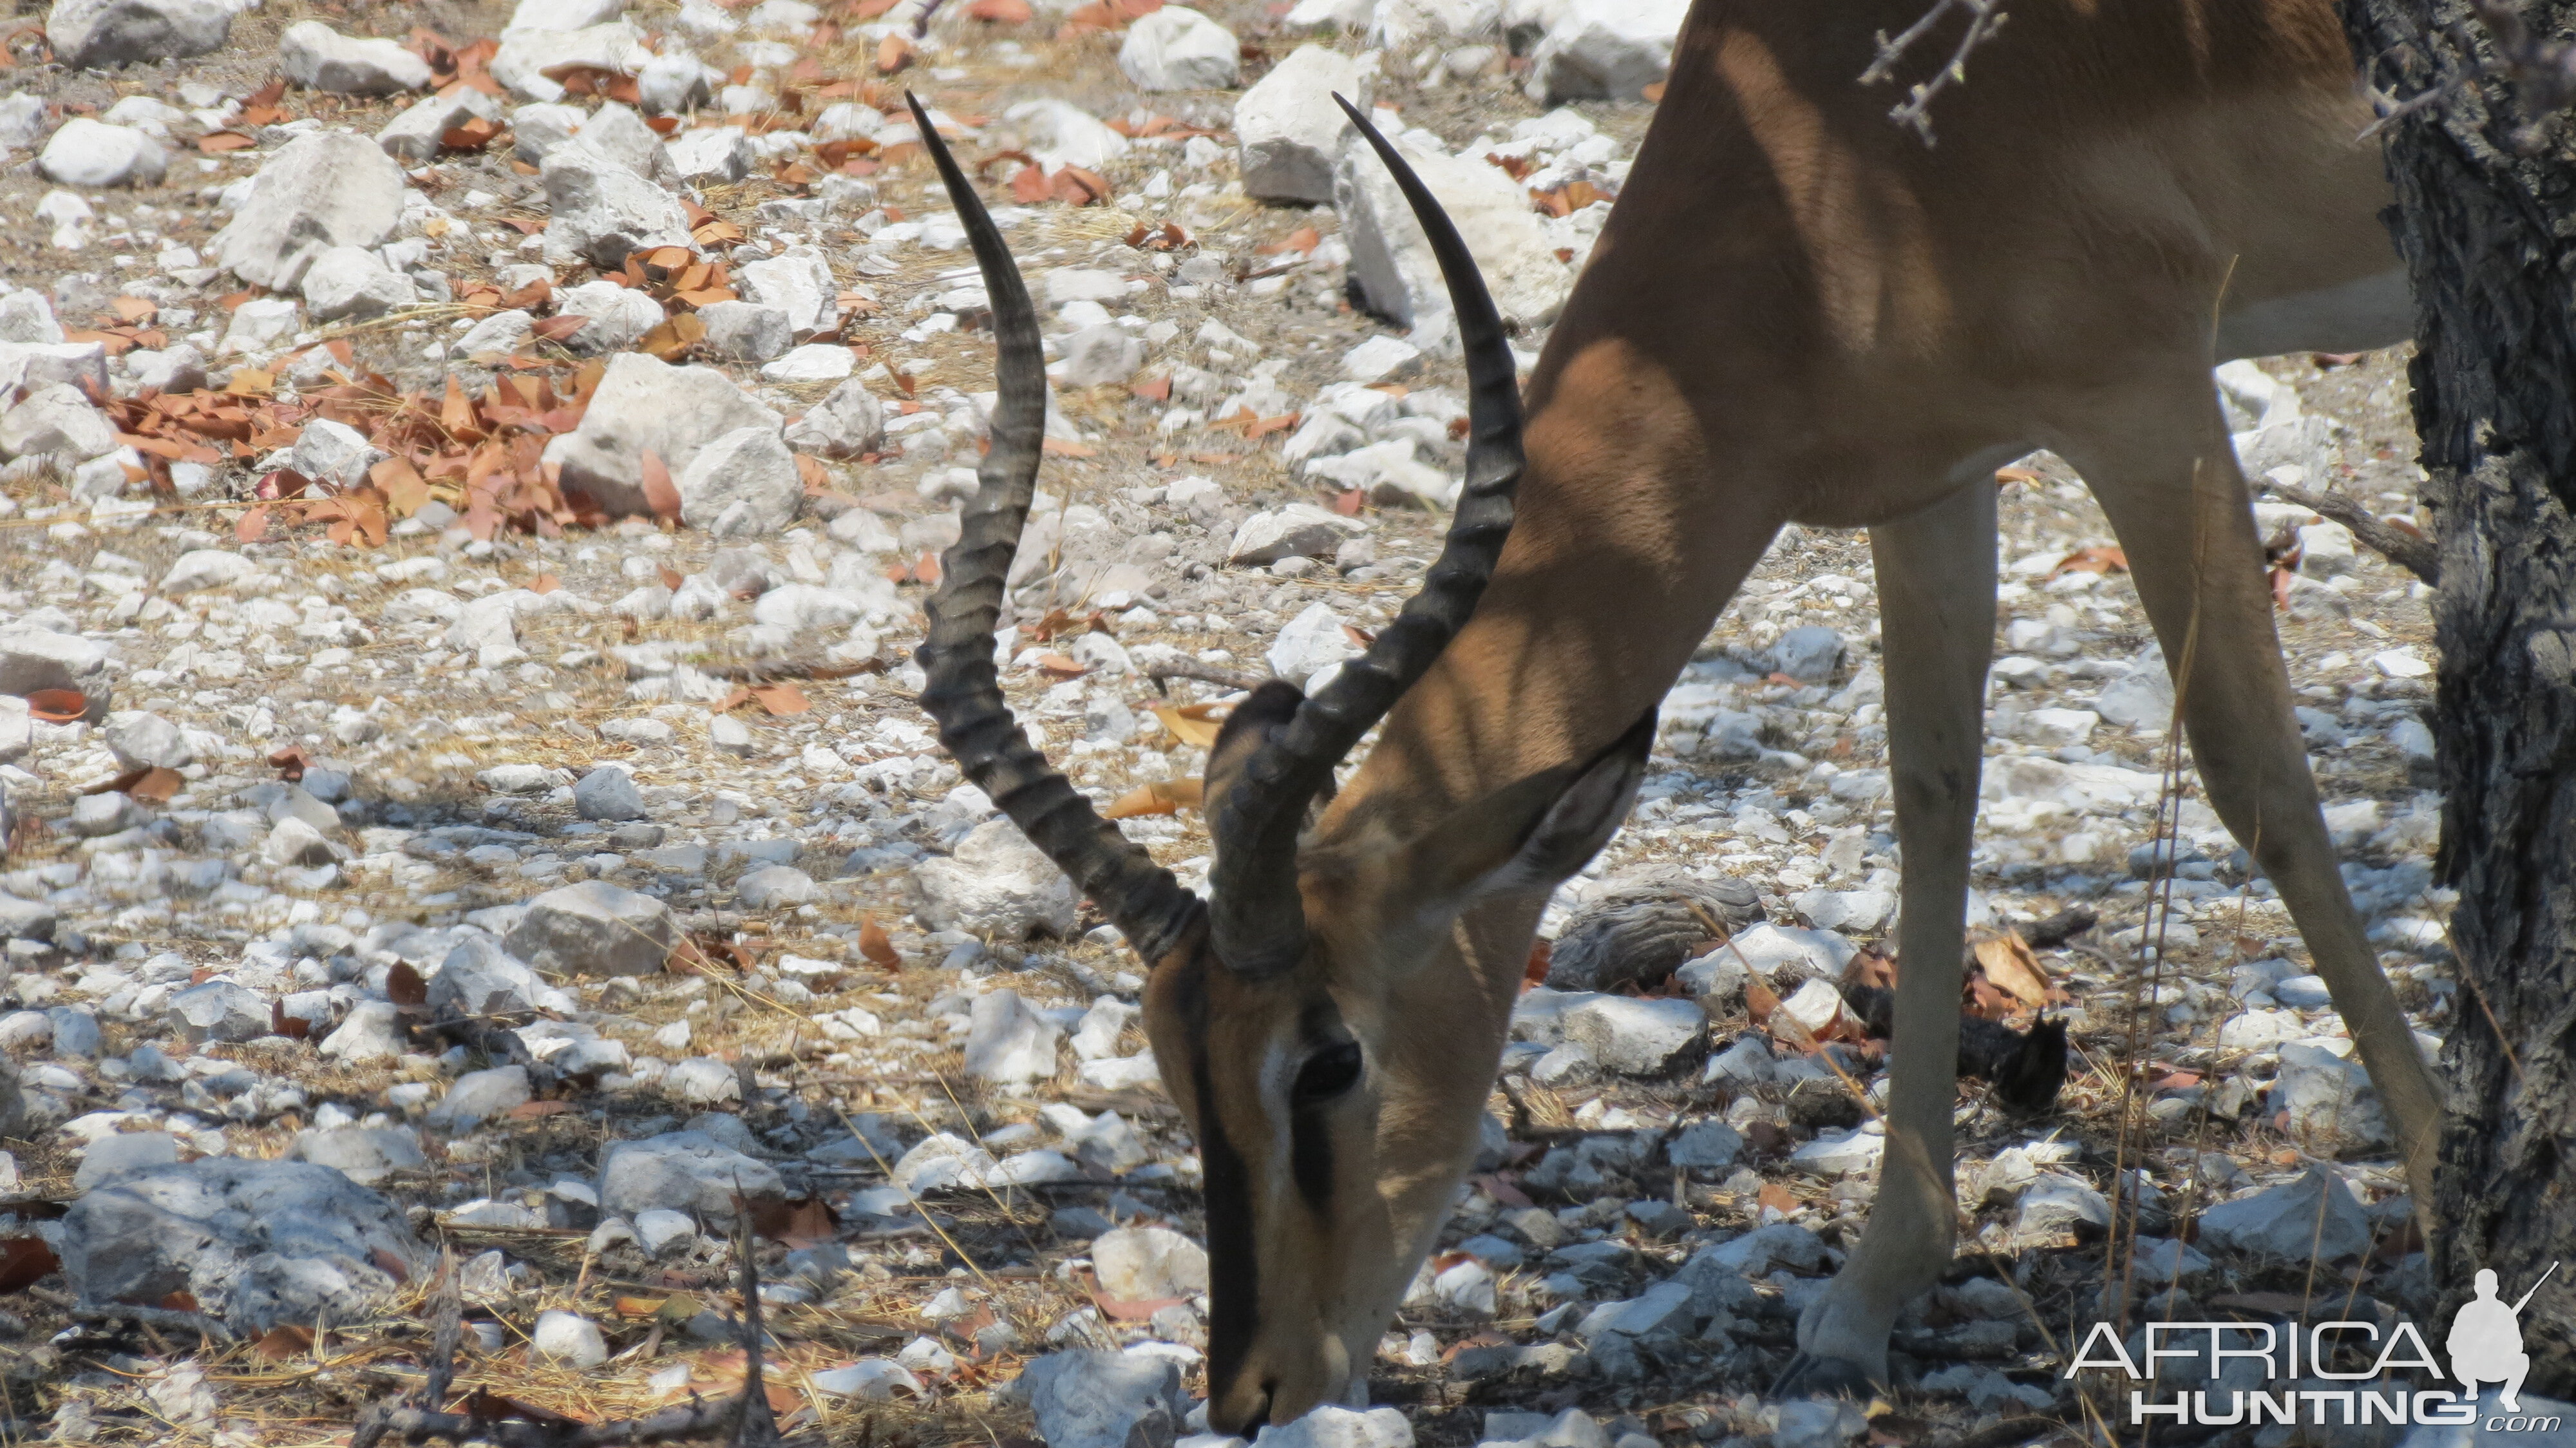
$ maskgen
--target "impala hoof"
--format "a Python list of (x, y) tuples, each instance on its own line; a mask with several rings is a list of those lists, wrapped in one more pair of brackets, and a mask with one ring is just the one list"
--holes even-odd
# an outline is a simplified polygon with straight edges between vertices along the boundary
[(1768, 1396), (1781, 1399), (1832, 1397), (1868, 1398), (1878, 1391), (1868, 1372), (1858, 1364), (1840, 1358), (1820, 1356), (1799, 1350), (1791, 1359), (1773, 1384)]

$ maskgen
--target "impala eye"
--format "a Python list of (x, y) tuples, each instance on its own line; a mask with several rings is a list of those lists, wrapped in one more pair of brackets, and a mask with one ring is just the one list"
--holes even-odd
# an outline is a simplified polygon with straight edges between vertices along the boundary
[(1361, 1075), (1364, 1058), (1356, 1041), (1342, 1041), (1325, 1046), (1306, 1059), (1295, 1078), (1290, 1095), (1292, 1106), (1302, 1107), (1321, 1104), (1341, 1097), (1356, 1085)]

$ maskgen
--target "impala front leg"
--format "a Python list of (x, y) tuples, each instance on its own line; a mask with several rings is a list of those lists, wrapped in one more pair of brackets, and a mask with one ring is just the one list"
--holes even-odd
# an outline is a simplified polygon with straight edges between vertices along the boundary
[(1964, 906), (1982, 751), (1983, 697), (1994, 632), (1996, 569), (1995, 487), (1983, 476), (1923, 513), (1870, 530), (1881, 605), (1892, 783), (1903, 862), (1899, 965), (1886, 1121), (1887, 1142), (1875, 1202), (1859, 1248), (1799, 1324), (1799, 1351), (1775, 1387), (1782, 1397), (1852, 1391), (1889, 1383), (1885, 1350), (1895, 1319), (1909, 1301), (1933, 1285), (1950, 1260), (1955, 1228), (1952, 1151)]

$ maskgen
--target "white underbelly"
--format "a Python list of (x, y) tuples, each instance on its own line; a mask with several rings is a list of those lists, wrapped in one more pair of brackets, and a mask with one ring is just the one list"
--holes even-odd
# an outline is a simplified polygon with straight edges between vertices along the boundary
[(2356, 352), (2396, 345), (2412, 336), (2416, 314), (2403, 270), (2395, 270), (2335, 287), (2255, 303), (2229, 311), (2219, 322), (2216, 355), (2221, 361), (2309, 351)]

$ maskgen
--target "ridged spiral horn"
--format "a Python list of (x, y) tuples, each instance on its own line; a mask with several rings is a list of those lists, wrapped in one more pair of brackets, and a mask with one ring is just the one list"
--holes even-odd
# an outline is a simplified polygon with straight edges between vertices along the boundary
[(994, 652), (1009, 572), (1032, 504), (1048, 399), (1039, 324), (1020, 273), (990, 215), (916, 98), (906, 93), (923, 145), (938, 169), (977, 259), (989, 297), (997, 352), (997, 398), (990, 421), (990, 448), (978, 468), (979, 490), (962, 511), (960, 539), (943, 554), (941, 580), (928, 603), (929, 633), (917, 656), (926, 678), (920, 702), (936, 722), (941, 743), (977, 787), (1104, 912), (1149, 964), (1180, 942), (1202, 910), (1200, 899), (1109, 822), (1032, 746), (1001, 693)]
[(1303, 955), (1306, 931), (1296, 865), (1297, 842), (1309, 804), (1330, 784), (1336, 765), (1430, 667), (1476, 608), (1513, 524), (1515, 493), (1523, 471), (1522, 416), (1514, 362), (1501, 321), (1470, 252), (1438, 202), (1398, 152), (1350, 101), (1334, 98), (1391, 173), (1428, 239), (1449, 291), (1468, 374), (1470, 429), (1464, 486), (1441, 555), (1394, 622), (1288, 718), (1245, 763), (1209, 822), (1215, 848), (1209, 909), (1212, 940), (1219, 959), (1236, 973), (1257, 978), (1287, 970)]

